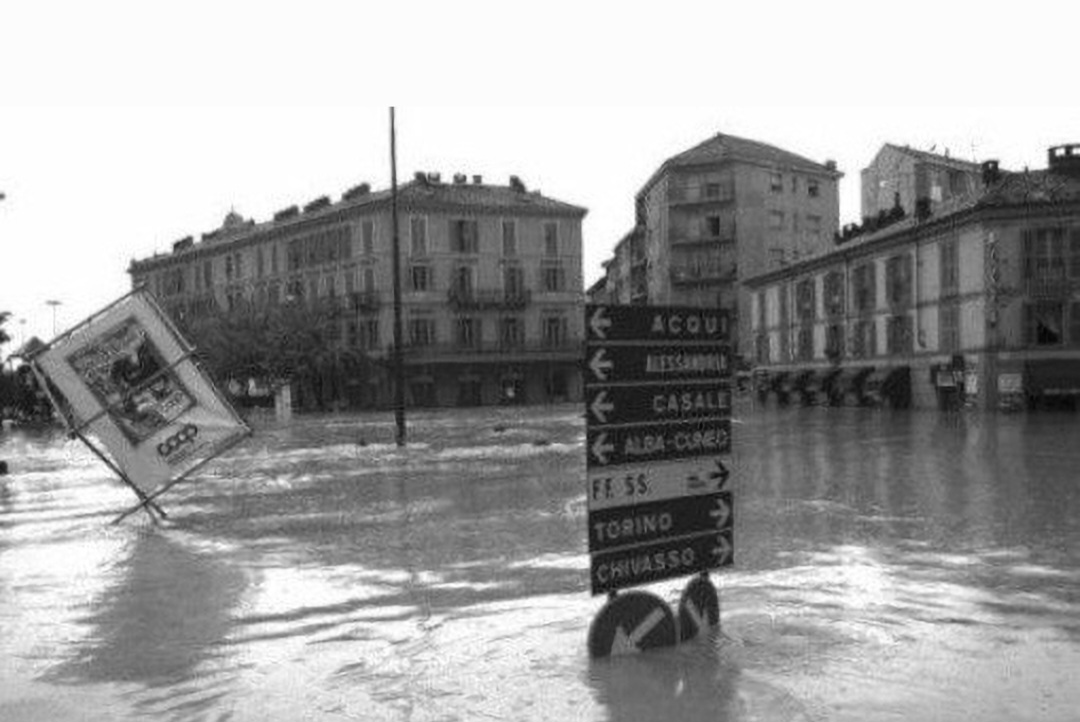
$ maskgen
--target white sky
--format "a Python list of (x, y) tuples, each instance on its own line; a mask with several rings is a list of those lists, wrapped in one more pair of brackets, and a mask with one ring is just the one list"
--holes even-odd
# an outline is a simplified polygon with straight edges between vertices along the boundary
[(52, 312), (45, 300), (58, 299), (57, 328), (62, 331), (129, 289), (128, 261), (170, 248), (172, 241), (216, 229), (230, 208), (262, 222), (282, 207), (340, 193), (363, 180), (378, 188), (389, 186), (388, 104), (398, 102), (398, 179), (407, 180), (416, 170), (476, 174), (504, 184), (512, 173), (547, 195), (586, 207), (584, 261), (586, 284), (596, 279), (614, 244), (632, 226), (634, 194), (663, 160), (721, 131), (760, 140), (820, 161), (834, 158), (845, 175), (841, 185), (841, 222), (859, 217), (859, 173), (885, 141), (943, 150), (961, 158), (998, 158), (1007, 169), (1045, 168), (1048, 145), (1080, 141), (1080, 106), (1075, 75), (1076, 18), (1048, 3), (1026, 2), (1023, 14), (995, 15), (990, 6), (925, 2), (744, 3), (746, 9), (719, 2), (612, 3), (554, 0), (531, 4), (474, 1), (370, 3), (183, 2), (170, 7), (144, 2), (0, 2), (0, 193), (0, 310), (12, 311), (11, 334), (52, 338)]

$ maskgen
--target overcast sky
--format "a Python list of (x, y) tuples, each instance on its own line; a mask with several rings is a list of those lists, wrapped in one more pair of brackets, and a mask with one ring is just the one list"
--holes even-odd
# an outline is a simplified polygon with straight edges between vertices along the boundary
[(54, 299), (60, 331), (129, 290), (128, 262), (219, 226), (231, 208), (261, 222), (283, 207), (341, 193), (358, 182), (389, 186), (388, 104), (398, 105), (399, 179), (424, 171), (483, 175), (486, 182), (506, 183), (511, 173), (548, 196), (586, 207), (583, 262), (587, 285), (596, 279), (615, 242), (632, 226), (634, 194), (663, 161), (720, 131), (767, 142), (822, 162), (834, 158), (841, 169), (841, 220), (858, 219), (859, 171), (887, 141), (973, 159), (998, 158), (1007, 169), (1045, 167), (1047, 145), (1080, 141), (1080, 105), (1075, 88), (1073, 18), (1040, 3), (1026, 3), (1024, 16), (1000, 17), (928, 3), (770, 3), (739, 10), (721, 2), (597, 3), (552, 1), (530, 5), (501, 2), (387, 3), (393, 8), (372, 8), (361, 3), (185, 2), (164, 13), (153, 3), (0, 2), (0, 194), (0, 309), (13, 312), (8, 332), (52, 338)]

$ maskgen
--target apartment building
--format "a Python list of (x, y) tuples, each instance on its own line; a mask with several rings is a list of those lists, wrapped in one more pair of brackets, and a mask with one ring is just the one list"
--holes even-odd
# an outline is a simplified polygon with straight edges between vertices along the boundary
[(984, 189), (980, 164), (941, 154), (886, 142), (868, 166), (861, 171), (861, 215), (864, 220), (877, 218), (892, 211), (895, 206), (901, 207), (907, 215), (914, 215), (916, 199), (924, 199), (932, 211), (957, 199), (977, 194)]
[[(501, 403), (533, 403), (581, 399), (580, 369), (583, 294), (581, 222), (587, 210), (528, 190), (516, 175), (508, 185), (486, 184), (481, 177), (458, 174), (445, 183), (439, 174), (420, 174), (399, 188), (398, 205), (407, 404), (415, 406), (483, 405)], [(146, 284), (168, 311), (178, 318), (227, 313), (243, 304), (260, 308), (275, 304), (300, 303), (317, 305), (333, 328), (334, 348), (361, 353), (374, 362), (367, 378), (348, 379), (346, 401), (352, 407), (386, 407), (393, 403), (393, 377), (389, 364), (393, 340), (391, 192), (360, 184), (334, 202), (324, 195), (301, 208), (292, 205), (260, 224), (231, 212), (219, 230), (175, 242), (170, 252), (132, 262), (129, 270), (134, 284)]]
[(739, 285), (742, 279), (774, 269), (831, 248), (839, 217), (838, 182), (842, 176), (832, 161), (820, 164), (775, 146), (721, 133), (664, 161), (635, 197), (635, 226), (619, 243), (606, 269), (609, 273), (607, 287), (617, 302), (729, 307), (736, 314), (739, 351), (745, 356), (751, 354), (749, 317), (737, 311), (748, 306), (749, 298)]
[(994, 160), (982, 164), (978, 193), (960, 194), (936, 204), (916, 199), (916, 212), (852, 239), (830, 253), (747, 279), (759, 396), (816, 403), (856, 403), (950, 409), (966, 403), (987, 409), (1057, 407), (1077, 408), (1080, 397), (1080, 144), (1049, 148), (1047, 170), (1005, 174)]

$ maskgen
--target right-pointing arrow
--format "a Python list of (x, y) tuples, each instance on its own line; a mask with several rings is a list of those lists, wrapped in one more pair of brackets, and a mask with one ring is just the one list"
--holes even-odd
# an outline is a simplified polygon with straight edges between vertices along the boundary
[(717, 508), (709, 512), (710, 516), (716, 519), (716, 529), (723, 529), (725, 525), (730, 518), (731, 514), (730, 508), (724, 500), (718, 495), (716, 499)]
[(718, 562), (722, 564), (726, 562), (730, 557), (732, 549), (731, 545), (724, 536), (720, 535), (717, 540), (717, 546), (712, 549), (712, 553), (717, 556)]

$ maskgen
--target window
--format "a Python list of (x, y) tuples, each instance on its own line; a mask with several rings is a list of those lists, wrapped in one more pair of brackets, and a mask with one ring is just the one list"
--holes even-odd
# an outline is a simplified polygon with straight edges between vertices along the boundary
[(568, 323), (566, 318), (562, 316), (548, 316), (543, 319), (542, 324), (542, 339), (543, 343), (546, 348), (560, 348), (565, 347), (568, 336)]
[(788, 290), (788, 286), (785, 284), (779, 287), (778, 292), (779, 296), (778, 303), (779, 326), (780, 330), (779, 337), (779, 356), (778, 361), (783, 362), (789, 360), (789, 331), (788, 327), (789, 319), (788, 299), (789, 295)]
[(452, 288), (455, 294), (464, 297), (468, 297), (474, 294), (474, 269), (469, 266), (459, 266), (453, 270)]
[(720, 216), (708, 216), (705, 220), (705, 225), (708, 236), (714, 238), (718, 238), (721, 234), (721, 220)]
[(374, 255), (374, 222), (371, 220), (364, 220), (361, 225), (361, 237), (362, 253), (365, 257)]
[(203, 268), (204, 282), (205, 288), (210, 289), (212, 286), (212, 261), (208, 260), (204, 262)]
[(793, 194), (797, 193), (798, 185), (798, 180), (797, 176), (792, 176), (791, 181), (791, 190)]
[(517, 256), (517, 245), (516, 222), (512, 220), (504, 220), (502, 223), (502, 256), (509, 257)]
[(1024, 305), (1024, 324), (1026, 345), (1033, 346), (1058, 346), (1063, 344), (1063, 338), (1064, 304), (1055, 302), (1038, 302)]
[(799, 282), (796, 286), (796, 318), (801, 322), (812, 322), (815, 317), (815, 286), (814, 279), (810, 278)]
[(960, 304), (954, 301), (941, 304), (939, 311), (939, 352), (955, 354), (960, 352)]
[(959, 290), (959, 266), (958, 243), (956, 238), (945, 239), (940, 245), (941, 289), (941, 296), (955, 296)]
[(458, 220), (449, 221), (449, 231), (451, 248), (452, 252), (459, 253), (474, 254), (478, 253), (478, 223), (474, 220)]
[(892, 355), (911, 354), (913, 349), (912, 319), (908, 314), (889, 316), (886, 327), (887, 345), (887, 353)]
[(374, 268), (370, 267), (363, 268), (363, 290), (369, 293), (377, 291), (376, 284), (376, 280)]
[(755, 343), (756, 359), (759, 364), (768, 364), (770, 361), (770, 354), (769, 335), (765, 332), (759, 332), (755, 338)]
[(428, 255), (427, 229), (427, 219), (423, 216), (412, 216), (410, 222), (411, 255), (416, 256), (424, 256)]
[(261, 248), (256, 250), (256, 265), (257, 277), (261, 279), (264, 275), (264, 253)]
[(1074, 347), (1080, 347), (1080, 302), (1074, 301), (1070, 307), (1070, 335), (1069, 337), (1070, 345)]
[(781, 173), (770, 173), (770, 190), (775, 193), (781, 193), (783, 190), (783, 181)]
[(705, 197), (711, 199), (716, 199), (721, 197), (721, 183), (710, 182), (705, 184)]
[[(360, 322), (360, 343), (366, 349), (375, 349), (379, 347), (379, 324), (377, 318), (368, 318)], [(432, 323), (431, 336), (434, 337), (434, 328)]]
[(226, 255), (225, 260), (225, 276), (227, 282), (232, 282), (234, 275), (233, 255)]
[(867, 358), (876, 355), (876, 329), (874, 320), (863, 320), (855, 323), (852, 330), (852, 342), (851, 346), (852, 356), (856, 358)]
[(912, 258), (911, 254), (903, 253), (886, 259), (886, 293), (888, 302), (892, 306), (909, 306), (912, 301)]
[(523, 295), (525, 289), (524, 282), (524, 270), (519, 266), (508, 266), (503, 269), (504, 295), (507, 297), (514, 298)]
[(769, 230), (782, 230), (784, 226), (784, 212), (782, 211), (773, 210), (769, 212), (768, 223)]
[(797, 348), (798, 360), (803, 361), (809, 361), (813, 359), (813, 325), (804, 322), (798, 329)]
[(499, 323), (499, 343), (501, 348), (507, 349), (518, 348), (522, 346), (524, 342), (524, 327), (523, 320), (518, 317), (502, 317)]
[(479, 319), (472, 317), (459, 317), (456, 323), (456, 342), (459, 348), (477, 348), (480, 344), (480, 330)]
[(826, 344), (825, 351), (826, 357), (832, 360), (837, 360), (843, 358), (845, 352), (844, 343), (844, 326), (838, 323), (834, 323), (826, 327)]
[(545, 257), (552, 258), (558, 257), (559, 253), (559, 247), (558, 226), (557, 222), (546, 222), (543, 227), (544, 229)]
[(277, 247), (276, 244), (271, 246), (271, 274), (275, 275), (279, 272)]
[(824, 279), (824, 297), (825, 313), (827, 317), (832, 318), (840, 317), (844, 315), (845, 306), (844, 291), (844, 276), (842, 271), (834, 271), (827, 274)]
[(235, 274), (237, 279), (242, 279), (243, 277), (242, 257), (240, 253), (234, 253)]
[(542, 284), (544, 292), (560, 292), (564, 290), (565, 286), (565, 270), (560, 266), (546, 266), (542, 268)]
[(852, 275), (852, 293), (856, 312), (866, 312), (874, 310), (876, 306), (876, 276), (874, 263), (870, 262), (855, 268)]
[(335, 298), (337, 289), (336, 279), (334, 275), (329, 275), (324, 278), (325, 295), (331, 298)]
[(807, 181), (807, 193), (809, 197), (816, 198), (820, 196), (820, 186), (818, 181), (812, 179)]
[(410, 346), (425, 346), (435, 344), (435, 323), (434, 319), (428, 318), (411, 318), (408, 323), (409, 339)]
[(1074, 228), (1070, 230), (1069, 239), (1069, 248), (1070, 260), (1068, 273), (1070, 278), (1074, 280), (1080, 280), (1080, 228)]
[(345, 294), (350, 295), (357, 291), (356, 274), (355, 269), (347, 269), (344, 274), (345, 284)]
[(413, 265), (410, 270), (411, 290), (417, 292), (423, 292), (432, 290), (433, 285), (432, 278), (432, 270), (430, 266), (424, 265)]

